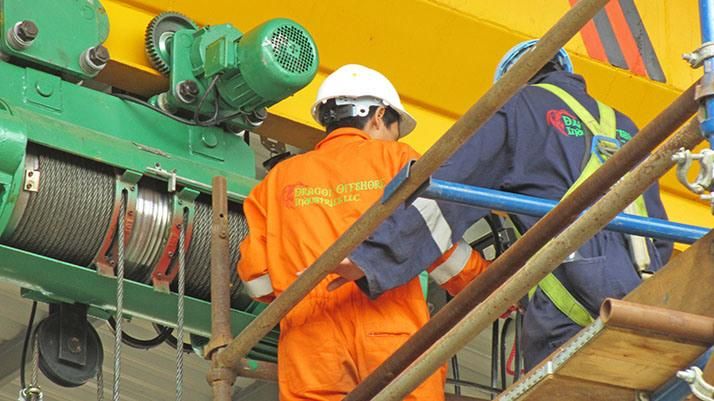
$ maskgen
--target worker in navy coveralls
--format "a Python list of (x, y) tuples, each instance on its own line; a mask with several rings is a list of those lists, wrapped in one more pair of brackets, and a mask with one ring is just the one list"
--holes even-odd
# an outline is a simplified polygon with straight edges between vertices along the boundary
[[(584, 78), (572, 72), (572, 63), (563, 49), (549, 63), (465, 144), (435, 172), (434, 178), (554, 200), (560, 200), (579, 177), (590, 152), (588, 128), (559, 96), (535, 84), (549, 84), (566, 92), (596, 119), (600, 119), (598, 103), (587, 93)], [(346, 279), (359, 279), (360, 287), (372, 297), (410, 281), (456, 243), (473, 223), (488, 214), (489, 210), (425, 199), (419, 199), (407, 207), (401, 207), (367, 240), (356, 249), (336, 270)], [(633, 260), (627, 235), (604, 230), (587, 242), (555, 270), (555, 276), (590, 315), (595, 316), (605, 297), (621, 298), (641, 283), (641, 275)], [(522, 343), (526, 369), (530, 370), (580, 330), (581, 326), (559, 310), (541, 288), (537, 287), (526, 308)], [(647, 271), (656, 271), (669, 259), (673, 245), (667, 241), (647, 239), (645, 255), (648, 259)], [(644, 194), (647, 215), (665, 219), (666, 214), (660, 199), (658, 185), (654, 184)], [(535, 45), (535, 40), (517, 45), (508, 52), (497, 69), (496, 79), (500, 78), (517, 59)], [(617, 141), (624, 144), (638, 131), (636, 125), (625, 115), (615, 111)], [(526, 230), (539, 219), (529, 216), (517, 216)]]

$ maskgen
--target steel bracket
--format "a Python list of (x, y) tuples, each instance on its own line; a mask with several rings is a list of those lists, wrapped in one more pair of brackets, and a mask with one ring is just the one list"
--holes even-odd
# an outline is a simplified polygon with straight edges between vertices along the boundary
[(705, 60), (714, 57), (714, 42), (705, 42), (698, 48), (692, 52), (683, 54), (682, 58), (688, 62), (692, 68), (698, 68), (702, 66)]
[[(381, 203), (384, 204), (391, 199), (394, 194), (410, 177), (411, 167), (417, 160), (410, 160), (397, 174), (389, 183), (385, 188), (381, 199)], [(431, 184), (431, 178), (429, 178), (410, 196), (405, 200), (405, 206), (409, 205)]]
[(703, 401), (714, 401), (714, 386), (713, 386), (704, 380), (702, 371), (698, 366), (694, 366), (688, 369), (677, 373), (677, 377), (689, 384), (691, 390), (694, 396)]
[(87, 305), (81, 304), (73, 304), (61, 303), (61, 304), (50, 304), (50, 313), (59, 313), (59, 360), (81, 366), (85, 366), (87, 362)]
[[(691, 191), (700, 195), (707, 191), (711, 186), (714, 179), (714, 150), (708, 149), (704, 149), (698, 154), (693, 153), (689, 150), (682, 148), (672, 156), (672, 160), (677, 163), (677, 177), (680, 182)], [(687, 176), (694, 160), (700, 161), (700, 170), (696, 179), (694, 182), (689, 182)]]
[(165, 240), (161, 256), (151, 272), (152, 282), (155, 289), (162, 292), (169, 292), (171, 283), (178, 274), (176, 253), (178, 249), (178, 244), (180, 233), (184, 219), (184, 215), (186, 215), (186, 233), (183, 252), (187, 252), (191, 241), (194, 217), (195, 217), (195, 201), (200, 192), (187, 188), (183, 188), (178, 193), (174, 193), (172, 200), (172, 211), (171, 226), (168, 236)]
[(103, 241), (94, 259), (93, 263), (96, 267), (99, 274), (110, 277), (115, 277), (114, 269), (117, 263), (116, 259), (118, 243), (115, 241), (121, 204), (122, 194), (127, 193), (127, 201), (125, 213), (125, 242), (128, 242), (132, 232), (135, 216), (138, 193), (138, 183), (143, 174), (130, 170), (126, 170), (125, 172), (116, 176), (115, 197), (114, 206), (109, 227), (108, 228)]

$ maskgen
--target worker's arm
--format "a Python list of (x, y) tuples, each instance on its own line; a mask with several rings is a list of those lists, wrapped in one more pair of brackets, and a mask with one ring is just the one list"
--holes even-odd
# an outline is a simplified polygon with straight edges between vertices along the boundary
[(240, 258), (236, 268), (245, 287), (252, 298), (262, 302), (271, 302), (275, 297), (268, 270), (267, 245), (266, 241), (267, 235), (266, 206), (266, 181), (262, 181), (253, 189), (243, 204), (243, 209), (248, 223), (249, 233), (240, 246)]
[[(360, 286), (372, 297), (408, 282), (433, 263), (459, 241), (467, 228), (480, 218), (488, 214), (489, 210), (419, 198), (407, 207), (401, 206), (365, 241), (349, 257), (365, 274), (366, 285)], [(434, 178), (485, 187), (499, 188), (512, 167), (511, 158), (513, 143), (508, 134), (507, 120), (504, 112), (499, 112), (491, 119), (434, 174)]]
[(482, 257), (480, 253), (472, 249), (471, 246), (462, 239), (428, 268), (429, 275), (435, 282), (453, 296), (457, 294), (476, 277), (482, 273), (490, 263)]

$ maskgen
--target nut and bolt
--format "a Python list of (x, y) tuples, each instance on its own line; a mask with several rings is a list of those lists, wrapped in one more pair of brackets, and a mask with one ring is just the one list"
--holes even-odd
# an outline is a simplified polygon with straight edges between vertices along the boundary
[(101, 65), (105, 65), (110, 59), (110, 55), (108, 49), (102, 45), (89, 49), (88, 53), (88, 57), (91, 62), (98, 66)]
[(193, 103), (199, 95), (200, 91), (198, 85), (195, 81), (191, 80), (185, 80), (180, 82), (177, 86), (177, 93), (180, 100), (185, 103)]
[(84, 51), (80, 57), (80, 61), (79, 62), (81, 67), (84, 72), (90, 75), (95, 75), (102, 70), (110, 59), (110, 55), (108, 49), (102, 45), (97, 45), (99, 46), (89, 48)]
[(24, 20), (15, 24), (10, 30), (8, 34), (8, 43), (14, 50), (22, 50), (28, 48), (37, 37), (39, 33), (39, 30), (36, 24), (30, 20)]
[(70, 337), (67, 342), (68, 347), (70, 351), (70, 352), (75, 354), (81, 352), (82, 350), (81, 341), (76, 337)]
[(21, 39), (26, 42), (32, 42), (38, 35), (39, 31), (37, 25), (32, 21), (28, 20), (24, 20), (17, 24), (15, 29), (16, 29), (17, 36)]

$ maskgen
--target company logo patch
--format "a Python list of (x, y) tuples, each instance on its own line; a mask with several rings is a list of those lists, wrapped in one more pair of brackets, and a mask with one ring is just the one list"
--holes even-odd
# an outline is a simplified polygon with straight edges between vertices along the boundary
[(546, 115), (547, 123), (552, 126), (562, 134), (566, 136), (577, 137), (585, 136), (585, 133), (582, 122), (568, 111), (564, 109), (559, 109), (557, 110), (549, 110)]
[(628, 132), (624, 130), (620, 129), (616, 129), (616, 136), (620, 143), (624, 144), (628, 142), (632, 139), (632, 135)]

